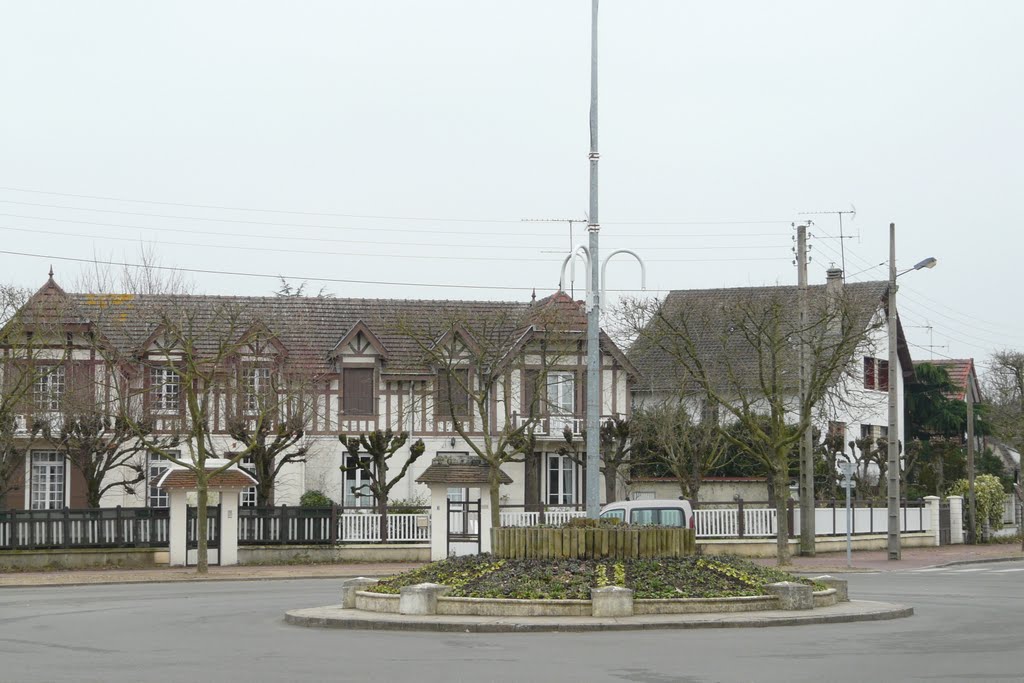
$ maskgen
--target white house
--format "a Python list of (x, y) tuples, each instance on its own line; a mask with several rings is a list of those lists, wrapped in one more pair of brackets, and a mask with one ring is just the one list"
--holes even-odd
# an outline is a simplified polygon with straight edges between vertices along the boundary
[[(427, 488), (415, 482), (437, 454), (469, 452), (464, 436), (472, 440), (526, 426), (535, 439), (533, 455), (504, 467), (513, 482), (503, 493), (508, 505), (583, 505), (583, 466), (558, 452), (567, 432), (579, 440), (583, 426), (586, 365), (585, 317), (581, 304), (562, 292), (532, 302), (447, 301), (294, 297), (216, 297), (187, 295), (67, 294), (51, 277), (20, 312), (19, 330), (4, 337), (4, 369), (31, 367), (33, 386), (19, 400), (17, 435), (26, 450), (1, 507), (39, 509), (85, 506), (84, 481), (50, 439), (27, 428), (44, 421), (53, 427), (51, 437), (83, 402), (112, 413), (122, 398), (137, 416), (152, 421), (154, 435), (181, 434), (190, 417), (181, 370), (190, 354), (214, 366), (206, 408), (213, 450), (222, 457), (241, 452), (231, 424), (250, 424), (261, 403), (271, 397), (277, 423), (297, 418), (303, 431), (294, 447), (309, 447), (305, 458), (283, 465), (275, 480), (273, 503), (296, 505), (304, 492), (317, 489), (345, 507), (370, 507), (361, 472), (342, 472), (349, 456), (338, 437), (389, 428), (423, 440), (427, 450), (392, 493), (392, 499), (426, 499)], [(601, 419), (631, 414), (631, 386), (638, 374), (608, 336), (601, 335)], [(153, 485), (168, 463), (142, 451), (132, 464), (146, 474), (138, 484), (106, 490), (103, 506), (167, 506), (167, 494)], [(498, 373), (486, 423), (470, 398), (482, 372)], [(485, 351), (497, 359), (483, 370), (471, 360)], [(27, 361), (22, 347), (28, 338), (35, 350)], [(254, 491), (245, 492), (242, 504), (256, 504)], [(110, 476), (131, 478), (128, 470)], [(170, 325), (188, 330), (171, 334)]]

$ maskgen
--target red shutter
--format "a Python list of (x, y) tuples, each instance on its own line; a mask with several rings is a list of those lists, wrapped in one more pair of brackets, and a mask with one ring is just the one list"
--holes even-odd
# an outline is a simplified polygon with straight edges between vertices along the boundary
[(867, 389), (876, 389), (875, 372), (875, 359), (871, 357), (864, 357), (864, 387)]

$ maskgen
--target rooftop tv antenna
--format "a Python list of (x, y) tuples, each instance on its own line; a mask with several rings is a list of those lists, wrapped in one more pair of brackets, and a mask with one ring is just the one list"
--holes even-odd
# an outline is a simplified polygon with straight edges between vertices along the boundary
[(851, 203), (851, 208), (847, 210), (817, 211), (812, 211), (798, 212), (798, 215), (837, 215), (839, 226), (839, 236), (841, 252), (841, 266), (843, 273), (843, 282), (846, 278), (845, 253), (845, 239), (851, 239), (854, 237), (844, 235), (843, 215), (849, 215), (851, 223), (855, 219), (856, 213), (856, 207)]
[[(568, 223), (569, 227), (569, 252), (572, 253), (574, 244), (573, 239), (574, 234), (573, 231), (575, 223), (584, 224), (588, 222), (586, 218), (521, 218), (520, 222), (556, 223)], [(570, 296), (574, 296), (574, 279), (570, 281)], [(553, 253), (562, 253), (560, 250)]]

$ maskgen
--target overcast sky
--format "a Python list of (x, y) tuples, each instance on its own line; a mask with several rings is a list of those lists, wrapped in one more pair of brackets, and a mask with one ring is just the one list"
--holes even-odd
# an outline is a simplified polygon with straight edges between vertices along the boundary
[[(587, 0), (287, 2), (20, 2), (0, 2), (0, 249), (44, 256), (0, 255), (3, 280), (36, 289), (52, 263), (59, 283), (73, 283), (84, 265), (65, 258), (137, 261), (141, 244), (151, 247), (165, 266), (286, 276), (340, 296), (521, 299), (553, 292), (570, 238), (568, 223), (524, 223), (520, 219), (583, 218), (587, 210), (590, 4)], [(940, 266), (901, 277), (899, 308), (917, 359), (945, 356), (986, 358), (995, 348), (1024, 348), (1024, 322), (1020, 319), (1022, 136), (1024, 117), (1024, 2), (711, 2), (604, 0), (600, 16), (601, 251), (630, 248), (644, 256), (650, 290), (795, 283), (791, 222), (814, 219), (810, 281), (822, 283), (827, 266), (844, 261), (850, 280), (885, 279), (889, 222), (896, 222), (899, 267), (935, 255)], [(274, 279), (195, 273), (194, 283), (207, 293), (265, 295), (278, 288)], [(608, 289), (638, 289), (639, 267), (620, 255), (608, 268)], [(801, 215), (805, 211), (847, 211), (841, 243), (837, 214)], [(585, 228), (576, 223), (574, 243), (586, 241)]]

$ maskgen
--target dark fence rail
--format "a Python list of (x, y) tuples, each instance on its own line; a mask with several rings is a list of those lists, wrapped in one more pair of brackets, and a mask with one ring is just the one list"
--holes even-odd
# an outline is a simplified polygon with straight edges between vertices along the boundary
[(169, 513), (168, 509), (115, 507), (111, 508), (15, 511), (0, 512), (0, 550), (68, 549), (87, 548), (168, 547)]

